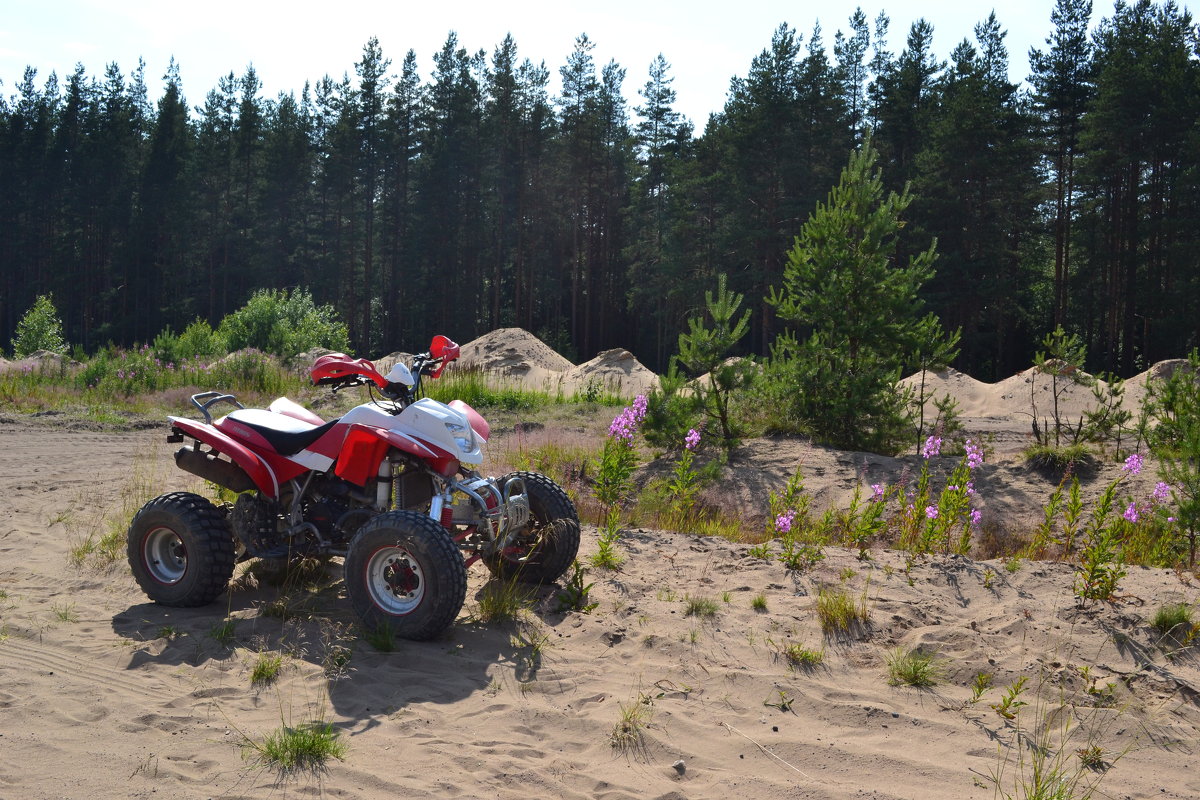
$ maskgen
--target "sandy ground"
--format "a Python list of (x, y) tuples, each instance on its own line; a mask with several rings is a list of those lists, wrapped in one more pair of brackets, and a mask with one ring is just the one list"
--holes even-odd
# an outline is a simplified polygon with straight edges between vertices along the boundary
[[(1200, 797), (1200, 777), (1189, 767), (1200, 739), (1200, 671), (1190, 649), (1175, 652), (1146, 623), (1161, 603), (1197, 601), (1197, 586), (1167, 571), (1134, 568), (1114, 606), (1075, 610), (1070, 565), (1038, 562), (1009, 573), (999, 561), (936, 559), (907, 566), (902, 553), (878, 550), (869, 562), (836, 548), (811, 572), (798, 575), (747, 555), (746, 546), (670, 533), (630, 530), (622, 544), (628, 558), (620, 573), (591, 573), (593, 612), (558, 613), (552, 593), (543, 594), (523, 624), (481, 624), (474, 617), (485, 575), (475, 567), (464, 613), (446, 638), (379, 653), (358, 637), (334, 567), (327, 588), (309, 596), (306, 618), (286, 623), (262, 613), (280, 589), (237, 590), (210, 607), (180, 612), (146, 603), (122, 564), (103, 571), (70, 566), (67, 551), (101, 513), (117, 511), (130, 480), (181, 489), (159, 431), (100, 433), (11, 418), (0, 427), (0, 492), (11, 510), (0, 527), (0, 798), (478, 797), (657, 798), (993, 798), (996, 775), (1010, 793), (1020, 774), (1016, 724), (1036, 739), (1070, 718), (1072, 738), (1060, 748), (1067, 770), (1076, 771), (1078, 750), (1096, 744), (1111, 767), (1083, 774), (1109, 797)], [(282, 777), (245, 760), (243, 741), (322, 714), (344, 732), (349, 753), (322, 773)], [(871, 622), (850, 636), (824, 637), (814, 614), (815, 595), (826, 584), (865, 598)], [(895, 646), (934, 648), (945, 661), (943, 682), (926, 690), (888, 686), (885, 659)], [(251, 686), (250, 668), (260, 648), (288, 653), (281, 681), (270, 687)], [(614, 749), (610, 737), (624, 710), (640, 703), (648, 716), (638, 744)], [(989, 707), (1020, 676), (1028, 677), (1027, 706), (1010, 722)], [(813, 669), (792, 669), (782, 652), (793, 643), (824, 651), (824, 662)], [(347, 675), (332, 681), (322, 670), (332, 643), (350, 650)], [(227, 614), (236, 620), (236, 641), (227, 648), (210, 635)], [(972, 705), (969, 685), (979, 671), (993, 674), (995, 686)], [(710, 598), (718, 607), (713, 617), (688, 616), (687, 599)], [(585, 528), (583, 553), (594, 552), (596, 531)], [(760, 593), (767, 610), (751, 608)]]
[[(1200, 778), (1192, 767), (1200, 741), (1200, 666), (1193, 647), (1159, 635), (1147, 622), (1164, 603), (1200, 603), (1195, 575), (1132, 567), (1115, 603), (1076, 609), (1071, 565), (948, 558), (907, 561), (905, 554), (876, 548), (865, 561), (851, 551), (827, 547), (825, 560), (803, 575), (749, 555), (746, 545), (676, 533), (629, 529), (620, 545), (627, 559), (620, 572), (591, 571), (591, 613), (559, 612), (553, 587), (536, 595), (524, 621), (503, 624), (478, 621), (478, 597), (487, 573), (475, 566), (464, 612), (444, 639), (379, 652), (360, 637), (334, 562), (317, 584), (289, 594), (298, 611), (287, 621), (268, 613), (285, 590), (243, 580), (211, 607), (178, 611), (146, 603), (123, 561), (104, 569), (70, 564), (70, 548), (111, 518), (128, 519), (130, 496), (199, 487), (174, 469), (162, 428), (101, 433), (59, 418), (0, 415), (0, 493), (9, 508), (0, 525), (0, 798), (392, 798), (958, 798), (1024, 797), (1036, 747), (1082, 789), (1099, 784), (1098, 798), (1200, 798)], [(955, 393), (972, 435), (988, 440), (988, 459), (977, 477), (989, 537), (1021, 537), (1036, 519), (1055, 481), (1023, 465), (1018, 452), (1030, 438), (1029, 374), (988, 385), (949, 371), (930, 379), (935, 390)], [(857, 483), (894, 482), (916, 471), (919, 460), (835, 451), (777, 437), (748, 442), (706, 500), (752, 519), (799, 466), (818, 507), (845, 503)], [(556, 360), (509, 332), (463, 346), (481, 368), (544, 379), (573, 371), (641, 387), (644, 376), (628, 352), (603, 353), (584, 370)], [(349, 751), (322, 771), (285, 774), (255, 766), (244, 745), (284, 725), (296, 725), (325, 718), (342, 732)], [(889, 685), (886, 660), (897, 647), (936, 651), (942, 668), (938, 685), (924, 689)], [(815, 614), (821, 588), (839, 587), (868, 609), (869, 621), (848, 634), (825, 635)], [(251, 685), (251, 668), (262, 651), (284, 653), (284, 670), (273, 686)], [(1022, 677), (1024, 706), (1009, 720), (991, 708)], [(824, 653), (820, 665), (796, 668), (784, 654), (794, 644)], [(613, 747), (614, 728), (633, 712), (643, 723), (625, 747)], [(1093, 497), (1120, 469), (1112, 464), (1086, 479), (1085, 494)], [(980, 672), (990, 674), (993, 686), (972, 703), (971, 683)], [(224, 645), (212, 633), (228, 617), (236, 638)], [(712, 600), (712, 616), (689, 615), (689, 601)], [(1078, 753), (1090, 750), (1105, 763), (1097, 770), (1083, 769)], [(585, 527), (581, 555), (595, 553), (597, 529)], [(1074, 414), (1087, 399), (1073, 390), (1059, 399)], [(514, 430), (498, 427), (494, 446), (511, 448)], [(1154, 478), (1149, 469), (1129, 490), (1147, 492)], [(935, 472), (948, 472), (955, 459), (935, 459)], [(603, 431), (606, 419), (578, 428)]]

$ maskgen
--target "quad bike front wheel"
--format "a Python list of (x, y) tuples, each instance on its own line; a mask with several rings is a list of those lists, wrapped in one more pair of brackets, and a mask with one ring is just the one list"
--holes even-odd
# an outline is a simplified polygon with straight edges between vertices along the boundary
[(426, 640), (438, 636), (453, 623), (465, 601), (467, 582), (464, 562), (453, 540), (442, 526), (426, 516), (411, 511), (393, 511), (378, 515), (363, 525), (352, 541), (345, 560), (345, 584), (350, 603), (368, 628), (389, 630), (398, 637), (413, 640)]
[(518, 477), (523, 480), (531, 511), (531, 519), (527, 526), (514, 537), (507, 548), (487, 559), (487, 565), (494, 575), (504, 580), (513, 579), (526, 583), (541, 584), (553, 583), (570, 567), (576, 557), (580, 542), (580, 524), (575, 506), (565, 491), (546, 475), (530, 472), (515, 472), (500, 479), (501, 485), (510, 478)]
[(164, 605), (178, 607), (196, 607), (210, 603), (225, 590), (232, 575), (235, 561), (234, 542), (225, 515), (208, 500), (193, 493), (174, 492), (153, 499), (140, 509), (131, 522), (127, 536), (127, 556), (135, 580), (150, 599)]

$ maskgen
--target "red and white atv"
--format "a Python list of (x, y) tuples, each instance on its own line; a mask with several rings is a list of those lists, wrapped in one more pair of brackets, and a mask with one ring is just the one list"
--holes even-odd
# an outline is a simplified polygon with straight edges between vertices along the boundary
[[(445, 404), (420, 396), (422, 376), (437, 377), (459, 354), (459, 346), (444, 336), (436, 336), (428, 352), (414, 356), (411, 368), (400, 362), (384, 377), (371, 362), (337, 353), (319, 357), (309, 371), (315, 383), (334, 388), (367, 385), (371, 400), (328, 422), (284, 397), (264, 409), (245, 409), (232, 395), (208, 392), (191, 397), (205, 421), (171, 416), (169, 442), (191, 441), (174, 454), (179, 468), (238, 493), (235, 503), (220, 507), (194, 493), (172, 492), (150, 501), (133, 518), (128, 533), (128, 559), (138, 584), (153, 601), (170, 606), (207, 605), (225, 590), (236, 563), (250, 558), (291, 559), (308, 556), (343, 556), (347, 596), (367, 627), (386, 627), (404, 639), (429, 639), (452, 625), (466, 598), (466, 567), (481, 559), (496, 576), (535, 583), (553, 583), (574, 562), (581, 537), (575, 505), (557, 484), (539, 473), (517, 472), (496, 479), (478, 474), (490, 426), (473, 408), (458, 400)], [(237, 408), (214, 422), (211, 409), (222, 402)]]

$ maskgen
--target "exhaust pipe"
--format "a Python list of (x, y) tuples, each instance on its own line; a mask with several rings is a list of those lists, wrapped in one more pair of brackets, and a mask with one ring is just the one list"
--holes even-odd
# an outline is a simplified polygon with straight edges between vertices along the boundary
[(188, 447), (182, 447), (175, 454), (175, 462), (179, 468), (235, 492), (249, 491), (257, 488), (250, 476), (237, 464), (220, 459), (213, 454)]

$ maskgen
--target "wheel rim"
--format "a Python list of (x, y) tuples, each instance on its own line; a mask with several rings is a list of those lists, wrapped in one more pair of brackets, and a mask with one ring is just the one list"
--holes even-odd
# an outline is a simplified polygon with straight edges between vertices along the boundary
[(186, 547), (176, 532), (170, 528), (160, 527), (150, 531), (143, 540), (143, 560), (148, 571), (155, 580), (164, 584), (175, 584), (182, 579), (187, 570), (188, 559)]
[(387, 547), (378, 549), (371, 557), (366, 564), (366, 582), (372, 601), (381, 609), (390, 615), (402, 615), (410, 613), (421, 603), (425, 592), (426, 584), (423, 571), (418, 561), (407, 551), (400, 547)]

